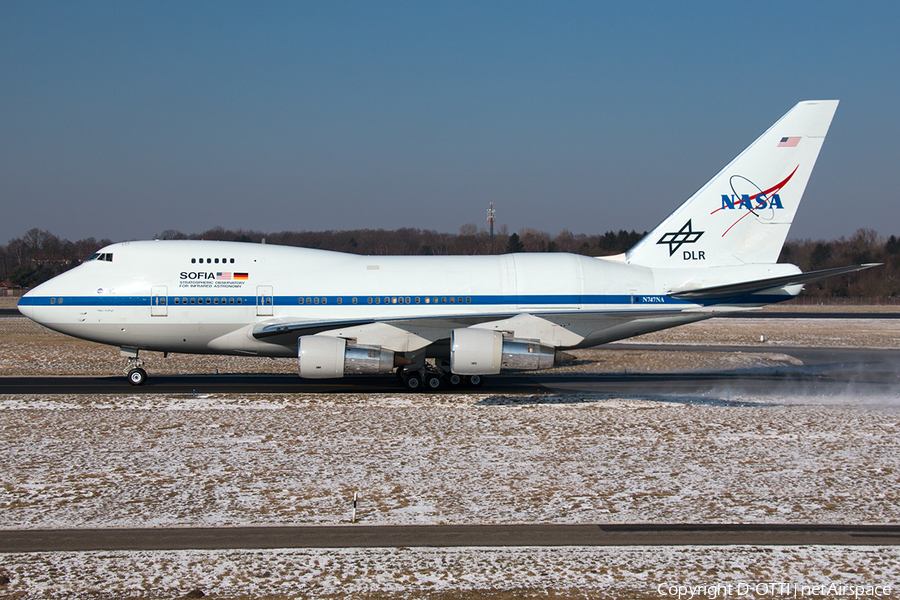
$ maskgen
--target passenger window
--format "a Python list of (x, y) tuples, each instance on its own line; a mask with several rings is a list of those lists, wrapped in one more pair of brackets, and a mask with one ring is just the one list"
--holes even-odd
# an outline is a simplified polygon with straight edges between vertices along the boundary
[(214, 259), (215, 264), (218, 264), (219, 263), (219, 259), (217, 258)]
[(230, 260), (230, 264), (231, 263), (233, 264), (235, 261), (234, 257), (233, 259), (232, 257)]
[(234, 298), (229, 298), (229, 304), (234, 304)]
[(302, 305), (303, 303), (304, 305), (304, 299), (301, 297), (299, 297), (298, 300), (298, 304)]
[(315, 298), (314, 299), (314, 304), (319, 304), (319, 298), (317, 297)]
[(196, 300), (196, 299), (192, 297), (190, 300), (190, 303), (191, 305), (195, 304)]
[(357, 304), (357, 299), (358, 298), (354, 297), (352, 299), (352, 304)]
[(219, 299), (217, 298), (214, 299), (214, 304), (219, 304)]
[(309, 304), (313, 303), (312, 302), (312, 299), (309, 297), (306, 298), (306, 303)]
[(192, 264), (194, 264), (198, 261), (197, 260), (196, 258), (192, 258), (191, 261)]
[(370, 297), (369, 296), (367, 300), (368, 304), (372, 304), (373, 303), (373, 299), (374, 298)]
[(343, 298), (339, 297), (336, 299), (336, 303), (338, 304), (342, 304), (342, 299)]

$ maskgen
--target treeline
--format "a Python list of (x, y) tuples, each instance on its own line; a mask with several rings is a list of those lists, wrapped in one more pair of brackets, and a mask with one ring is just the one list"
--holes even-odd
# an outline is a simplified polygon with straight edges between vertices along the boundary
[(836, 277), (807, 285), (801, 297), (820, 300), (856, 300), (900, 302), (900, 239), (892, 235), (886, 240), (870, 229), (861, 229), (849, 238), (841, 237), (836, 241), (789, 240), (782, 250), (779, 261), (796, 264), (805, 272), (849, 265), (871, 263), (885, 263), (881, 266), (851, 275)]
[[(499, 254), (510, 252), (569, 252), (597, 256), (621, 253), (631, 247), (644, 235), (631, 231), (608, 232), (601, 235), (574, 234), (566, 230), (554, 237), (530, 228), (510, 235), (502, 225), (491, 241), (488, 233), (469, 223), (461, 227), (459, 234), (442, 233), (437, 231), (406, 228), (396, 230), (370, 229), (341, 231), (264, 233), (256, 231), (226, 229), (217, 227), (199, 234), (187, 234), (174, 230), (166, 230), (154, 237), (166, 240), (182, 239), (232, 241), (286, 245), (369, 255), (454, 255)], [(13, 239), (5, 246), (0, 246), (0, 280), (22, 287), (32, 287), (84, 261), (100, 248), (111, 243), (108, 239), (97, 240), (92, 238), (71, 242), (44, 230), (32, 229), (20, 238)]]
[[(217, 227), (199, 234), (187, 234), (174, 230), (166, 230), (155, 236), (160, 239), (183, 239), (236, 241), (296, 246), (368, 255), (454, 255), (499, 254), (514, 252), (566, 252), (592, 256), (607, 256), (625, 252), (647, 233), (623, 230), (592, 235), (573, 233), (565, 229), (555, 236), (531, 228), (508, 234), (506, 226), (500, 226), (492, 241), (487, 232), (467, 223), (455, 234), (409, 228), (395, 230), (369, 229), (339, 231), (266, 233), (246, 230), (233, 230)], [(900, 301), (900, 239), (893, 235), (885, 240), (872, 230), (862, 229), (849, 238), (842, 237), (834, 241), (790, 240), (784, 246), (779, 261), (797, 264), (804, 272), (854, 264), (881, 262), (884, 266), (857, 274), (834, 278), (807, 286), (802, 297), (824, 300)], [(34, 229), (0, 247), (0, 280), (22, 287), (32, 287), (84, 261), (100, 248), (113, 242), (108, 239), (89, 238), (72, 242), (43, 230)]]
[(92, 255), (98, 248), (113, 243), (108, 239), (88, 238), (74, 242), (59, 237), (49, 232), (35, 228), (30, 230), (22, 236), (12, 239), (4, 246), (0, 246), (0, 280), (25, 288), (32, 287), (50, 278), (79, 264)]

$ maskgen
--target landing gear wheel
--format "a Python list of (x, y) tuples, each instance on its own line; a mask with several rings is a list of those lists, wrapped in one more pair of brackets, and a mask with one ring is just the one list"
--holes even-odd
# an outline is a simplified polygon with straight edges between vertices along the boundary
[(434, 374), (429, 374), (425, 376), (424, 382), (426, 388), (432, 391), (438, 390), (442, 384), (442, 379), (440, 375)]
[(456, 374), (451, 374), (447, 377), (447, 381), (451, 387), (456, 387), (463, 383), (463, 379), (460, 375)]
[(405, 379), (404, 383), (406, 387), (409, 391), (417, 391), (421, 389), (422, 385), (422, 381), (417, 375), (412, 374)]
[(129, 371), (127, 376), (130, 384), (134, 386), (140, 386), (144, 385), (147, 379), (147, 374), (145, 370), (141, 368), (134, 368)]
[(483, 377), (480, 375), (471, 375), (467, 377), (467, 383), (472, 387), (478, 387), (482, 385), (483, 381)]

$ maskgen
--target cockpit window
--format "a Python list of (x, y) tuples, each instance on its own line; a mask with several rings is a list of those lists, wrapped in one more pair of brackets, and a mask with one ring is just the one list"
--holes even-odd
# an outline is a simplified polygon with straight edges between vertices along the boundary
[(95, 253), (84, 262), (96, 260), (108, 262), (113, 262), (113, 253)]
[(100, 253), (95, 253), (89, 257), (85, 262), (92, 261), (97, 259), (100, 257)]

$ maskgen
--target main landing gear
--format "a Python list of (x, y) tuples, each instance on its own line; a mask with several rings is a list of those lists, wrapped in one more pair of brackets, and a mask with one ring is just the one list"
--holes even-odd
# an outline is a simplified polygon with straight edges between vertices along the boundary
[(410, 391), (436, 391), (446, 386), (454, 387), (479, 387), (483, 382), (483, 377), (479, 375), (463, 376), (445, 371), (431, 365), (417, 369), (398, 369), (397, 374), (406, 389)]

